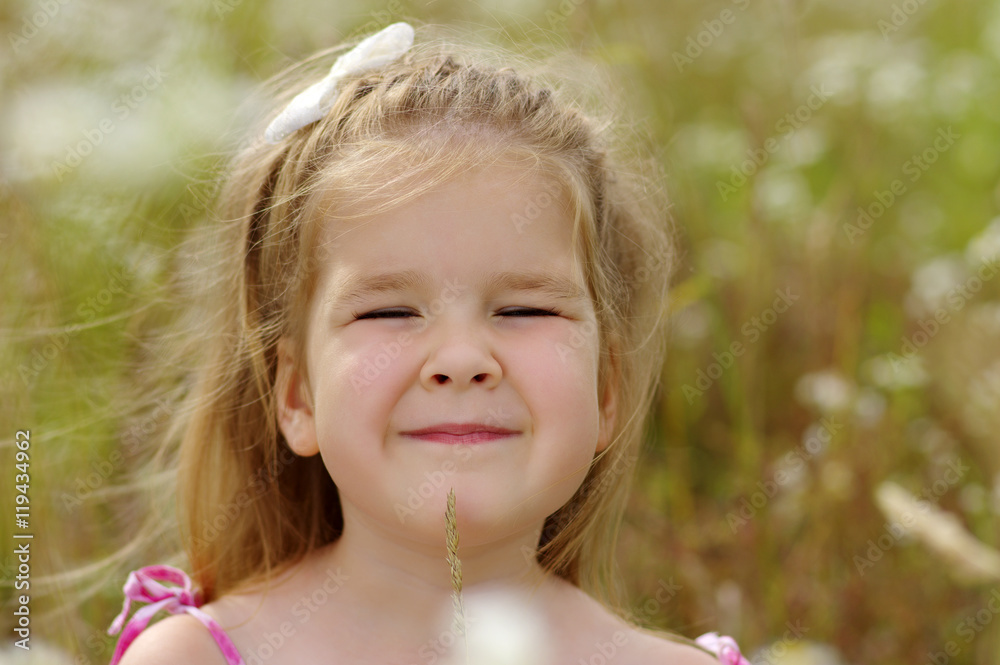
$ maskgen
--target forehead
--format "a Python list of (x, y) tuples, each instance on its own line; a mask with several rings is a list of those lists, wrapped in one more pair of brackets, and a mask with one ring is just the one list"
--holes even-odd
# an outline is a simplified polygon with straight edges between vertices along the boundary
[(350, 266), (354, 269), (367, 262), (382, 261), (397, 263), (418, 256), (435, 256), (447, 261), (469, 253), (507, 263), (517, 257), (521, 262), (548, 263), (567, 257), (577, 262), (579, 239), (577, 232), (578, 210), (570, 195), (571, 188), (550, 171), (509, 162), (469, 168), (455, 174), (436, 171), (379, 174), (358, 187), (328, 186), (321, 204), (313, 215), (314, 235), (321, 267)]

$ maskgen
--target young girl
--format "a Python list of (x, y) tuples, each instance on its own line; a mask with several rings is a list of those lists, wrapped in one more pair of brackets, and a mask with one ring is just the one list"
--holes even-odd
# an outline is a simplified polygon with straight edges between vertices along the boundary
[[(475, 610), (474, 591), (497, 587), (521, 594), (525, 616), (536, 616), (544, 644), (519, 662), (665, 664), (745, 663), (732, 639), (709, 633), (694, 646), (633, 626), (614, 593), (613, 549), (663, 354), (664, 298), (670, 264), (664, 205), (652, 187), (617, 166), (600, 126), (561, 94), (482, 52), (420, 35), (403, 23), (390, 26), (342, 55), (325, 77), (289, 85), (284, 107), (238, 156), (224, 189), (216, 237), (192, 263), (201, 270), (213, 256), (210, 305), (197, 315), (201, 370), (175, 411), (181, 531), (194, 582), (175, 567), (151, 566), (129, 575), (124, 609), (109, 632), (122, 632), (112, 663), (375, 663), (486, 662), (497, 655), (463, 652), (463, 639), (489, 627)], [(441, 608), (451, 608), (459, 582), (457, 634), (442, 624)], [(454, 518), (449, 548), (446, 514), (452, 492)], [(132, 600), (151, 603), (126, 622)], [(175, 615), (144, 629), (161, 609)]]

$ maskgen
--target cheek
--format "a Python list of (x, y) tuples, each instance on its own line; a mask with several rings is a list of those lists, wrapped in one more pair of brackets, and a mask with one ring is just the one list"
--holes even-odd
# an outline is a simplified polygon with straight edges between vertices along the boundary
[(573, 432), (576, 438), (596, 431), (598, 419), (597, 378), (597, 352), (596, 337), (588, 332), (587, 326), (573, 326), (557, 330), (538, 343), (526, 348), (520, 359), (516, 379), (521, 389), (533, 397), (532, 401), (546, 413), (552, 414), (562, 422), (553, 423)]
[(328, 370), (327, 377), (336, 404), (365, 402), (377, 397), (381, 399), (395, 391), (395, 385), (408, 370), (404, 367), (409, 361), (409, 349), (413, 343), (407, 344), (408, 337), (395, 334), (389, 335), (360, 329), (351, 331), (343, 344), (332, 345), (326, 352)]
[(593, 387), (596, 393), (598, 358), (596, 327), (592, 321), (565, 327), (551, 336), (544, 351), (547, 358), (539, 360), (539, 365), (544, 365), (553, 376), (564, 382), (564, 386), (578, 391), (588, 387)]
[(524, 396), (534, 426), (533, 437), (536, 447), (532, 449), (529, 460), (518, 471), (518, 476), (532, 491), (537, 504), (535, 508), (541, 518), (557, 510), (571, 498), (585, 478), (596, 451), (599, 435), (599, 403), (597, 397), (597, 354), (595, 338), (573, 333), (579, 329), (575, 326), (548, 337), (542, 343), (526, 348), (511, 374), (516, 382), (515, 389)]
[(319, 375), (315, 379), (315, 418), (320, 454), (331, 478), (345, 496), (354, 501), (372, 488), (382, 488), (378, 471), (384, 464), (384, 432), (394, 400), (395, 387), (390, 381), (395, 364), (386, 362), (386, 357), (380, 358), (378, 344), (358, 346), (331, 345), (315, 367)]
[[(330, 344), (311, 368), (314, 388), (316, 425), (321, 447), (325, 447), (327, 454), (336, 454), (341, 442), (357, 441), (366, 436), (380, 433), (390, 419), (391, 408), (405, 389), (402, 378), (406, 374), (402, 366), (407, 362), (406, 349), (393, 341), (353, 340), (351, 344)], [(360, 446), (360, 450), (373, 450), (373, 446)]]

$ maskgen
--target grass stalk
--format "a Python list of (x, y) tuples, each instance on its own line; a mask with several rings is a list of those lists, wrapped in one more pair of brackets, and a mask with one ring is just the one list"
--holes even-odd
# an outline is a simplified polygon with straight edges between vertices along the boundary
[(466, 662), (469, 663), (468, 642), (462, 594), (462, 573), (461, 562), (458, 555), (459, 538), (456, 513), (456, 500), (454, 488), (451, 488), (447, 499), (446, 518), (446, 529), (447, 561), (450, 567), (452, 584), (452, 594), (454, 609), (454, 624), (456, 631), (464, 640), (466, 648)]

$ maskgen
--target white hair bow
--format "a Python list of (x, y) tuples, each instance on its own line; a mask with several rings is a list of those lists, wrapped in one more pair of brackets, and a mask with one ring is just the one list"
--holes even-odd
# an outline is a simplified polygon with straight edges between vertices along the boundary
[(265, 140), (269, 143), (276, 143), (294, 131), (322, 118), (332, 105), (334, 88), (343, 77), (359, 74), (366, 70), (381, 67), (397, 59), (411, 47), (414, 39), (414, 29), (404, 21), (391, 25), (364, 40), (336, 60), (327, 76), (297, 95), (270, 124), (265, 132)]

